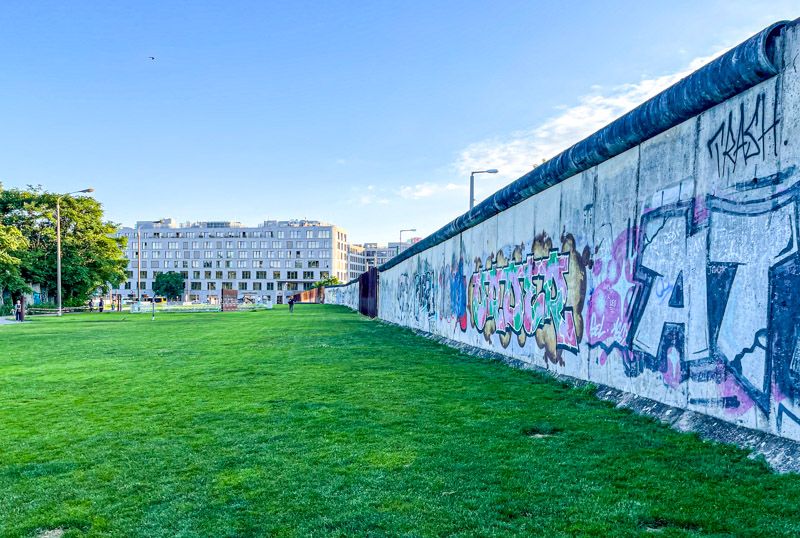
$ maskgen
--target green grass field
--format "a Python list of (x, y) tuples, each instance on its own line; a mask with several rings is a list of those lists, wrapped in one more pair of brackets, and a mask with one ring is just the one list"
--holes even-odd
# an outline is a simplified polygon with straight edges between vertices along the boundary
[(292, 317), (285, 308), (253, 313), (161, 314), (151, 323), (149, 315), (81, 315), (0, 327), (0, 535), (32, 537), (52, 529), (64, 529), (64, 536), (551, 536), (800, 536), (800, 476), (777, 476), (736, 448), (701, 441), (595, 399), (589, 390), (574, 389), (537, 374), (470, 357), (394, 327), (370, 321), (341, 307), (299, 305)]

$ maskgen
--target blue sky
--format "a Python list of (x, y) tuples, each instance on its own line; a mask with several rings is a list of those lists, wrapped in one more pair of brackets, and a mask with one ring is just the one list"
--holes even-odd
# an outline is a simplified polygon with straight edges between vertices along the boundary
[(466, 210), (469, 168), (498, 167), (501, 174), (479, 176), (478, 194), (481, 199), (645, 99), (711, 57), (775, 21), (800, 16), (797, 1), (542, 2), (532, 1), (479, 2), (287, 1), (58, 2), (5, 0), (0, 7), (0, 126), (0, 182), (11, 188), (37, 183), (54, 192), (93, 186), (110, 219), (125, 224), (171, 216), (180, 220), (237, 220), (254, 225), (266, 219), (307, 218), (330, 221), (347, 228), (353, 241), (392, 241), (401, 228), (416, 228), (423, 237)]

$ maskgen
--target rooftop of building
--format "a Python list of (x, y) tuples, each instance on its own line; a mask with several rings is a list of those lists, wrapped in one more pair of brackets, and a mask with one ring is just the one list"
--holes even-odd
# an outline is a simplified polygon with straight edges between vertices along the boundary
[(306, 219), (278, 220), (267, 220), (256, 226), (247, 226), (237, 221), (199, 221), (178, 223), (175, 219), (169, 218), (163, 218), (152, 221), (137, 221), (135, 228), (123, 227), (129, 229), (190, 229), (213, 228), (235, 229), (240, 228), (277, 228), (329, 227), (334, 225), (326, 222)]

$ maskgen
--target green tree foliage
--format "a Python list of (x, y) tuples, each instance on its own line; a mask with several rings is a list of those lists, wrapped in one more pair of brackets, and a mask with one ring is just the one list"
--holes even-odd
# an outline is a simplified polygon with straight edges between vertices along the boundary
[(313, 284), (313, 288), (339, 285), (343, 283), (335, 276), (329, 276)]
[(157, 274), (153, 286), (154, 293), (159, 296), (170, 298), (180, 297), (184, 293), (185, 285), (184, 278), (182, 274), (178, 272), (171, 271), (169, 272)]
[[(63, 196), (61, 200), (62, 274), (62, 292), (65, 304), (85, 302), (97, 288), (107, 291), (109, 287), (118, 285), (125, 277), (126, 260), (123, 251), (127, 239), (111, 237), (118, 229), (117, 225), (104, 220), (101, 204), (91, 197)], [(51, 296), (55, 296), (57, 276), (56, 219), (56, 202), (58, 195), (31, 186), (28, 190), (11, 189), (0, 192), (0, 224), (17, 229), (27, 242), (27, 247), (19, 253), (21, 278), (26, 282), (40, 285), (42, 290)]]
[(29, 289), (21, 275), (21, 262), (20, 257), (28, 246), (28, 242), (18, 230), (12, 227), (0, 224), (0, 309), (2, 309), (3, 301), (3, 297), (5, 293), (13, 294), (26, 291)]

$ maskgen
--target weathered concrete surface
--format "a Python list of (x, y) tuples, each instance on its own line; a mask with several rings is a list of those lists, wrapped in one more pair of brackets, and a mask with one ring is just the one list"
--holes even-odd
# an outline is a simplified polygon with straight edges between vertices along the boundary
[(344, 285), (326, 287), (324, 291), (325, 302), (329, 304), (334, 304), (343, 305), (357, 311), (359, 304), (359, 293), (358, 282), (357, 280)]
[[(685, 411), (685, 417), (703, 414), (745, 429), (800, 441), (800, 184), (800, 33), (797, 23), (784, 27), (777, 40), (778, 74), (596, 165), (592, 166), (468, 227), (451, 234), (437, 233), (441, 240), (387, 266), (380, 274), (379, 318), (555, 373), (595, 383)], [(350, 304), (359, 292), (346, 286), (325, 302)], [(702, 427), (693, 418), (681, 418), (682, 425)]]

